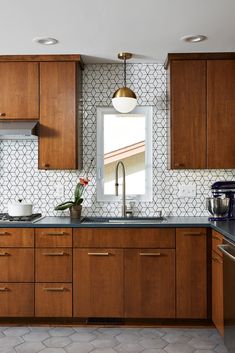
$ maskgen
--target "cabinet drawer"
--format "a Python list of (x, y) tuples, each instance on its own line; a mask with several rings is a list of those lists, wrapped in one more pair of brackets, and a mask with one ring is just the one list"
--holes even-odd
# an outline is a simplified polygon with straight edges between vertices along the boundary
[(34, 284), (18, 283), (0, 283), (0, 317), (27, 317), (34, 316)]
[(34, 282), (34, 250), (32, 249), (0, 248), (0, 282)]
[(218, 247), (219, 244), (220, 246), (223, 242), (223, 236), (219, 233), (213, 230), (212, 233), (212, 250), (216, 252), (218, 255), (222, 256), (222, 254)]
[(175, 228), (95, 228), (84, 229), (86, 228), (74, 229), (74, 247), (95, 247), (99, 248), (102, 247), (125, 248), (175, 248)]
[(72, 284), (64, 283), (39, 283), (35, 285), (35, 317), (72, 317)]
[(34, 247), (34, 229), (28, 228), (0, 228), (0, 247)]
[(72, 229), (68, 228), (45, 228), (41, 229), (36, 229), (35, 232), (35, 237), (36, 247), (72, 247)]
[(42, 249), (36, 249), (35, 258), (35, 270), (36, 282), (72, 282), (72, 248), (44, 248)]

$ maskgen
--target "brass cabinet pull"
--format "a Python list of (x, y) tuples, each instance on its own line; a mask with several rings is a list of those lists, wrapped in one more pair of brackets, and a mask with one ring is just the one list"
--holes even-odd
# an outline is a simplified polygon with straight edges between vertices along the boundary
[(195, 232), (193, 233), (182, 233), (186, 236), (201, 236), (205, 234), (203, 233), (199, 233)]
[(9, 290), (8, 289), (7, 287), (0, 287), (0, 292), (4, 292)]
[(43, 288), (44, 291), (57, 291), (61, 292), (65, 290), (65, 288), (63, 287), (56, 287), (52, 288)]
[(2, 112), (0, 112), (0, 116), (3, 117), (7, 116), (6, 115), (6, 113)]
[(6, 252), (2, 252), (1, 254), (0, 252), (0, 256), (9, 256), (10, 254)]
[(50, 166), (50, 164), (46, 163), (44, 165), (45, 168), (49, 168)]
[(217, 258), (213, 257), (212, 256), (212, 260), (221, 264), (222, 264), (224, 263)]
[(184, 167), (186, 165), (182, 163), (174, 163), (174, 166), (177, 167)]
[(91, 256), (108, 256), (111, 254), (108, 252), (89, 252), (88, 255)]
[(9, 233), (5, 232), (0, 232), (0, 235), (11, 235)]
[(150, 253), (139, 253), (140, 256), (159, 256), (162, 254), (160, 253), (148, 252)]
[(43, 253), (44, 256), (63, 256), (67, 254), (64, 252), (53, 252), (55, 253), (51, 252), (53, 253)]
[(67, 234), (64, 232), (55, 232), (53, 233), (46, 233), (46, 235), (53, 236), (61, 236)]

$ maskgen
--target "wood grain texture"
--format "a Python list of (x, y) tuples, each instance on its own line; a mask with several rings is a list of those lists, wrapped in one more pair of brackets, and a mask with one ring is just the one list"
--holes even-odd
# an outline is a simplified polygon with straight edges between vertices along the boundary
[(234, 113), (235, 109), (235, 60), (214, 60), (207, 62), (207, 85), (208, 99), (207, 103), (208, 107), (208, 130), (207, 134), (208, 144), (208, 168), (229, 169), (235, 168), (235, 141), (234, 137), (235, 115)]
[(223, 297), (223, 258), (213, 251), (212, 252), (212, 320), (214, 324), (222, 336), (224, 335), (224, 318)]
[(39, 169), (77, 169), (78, 165), (77, 148), (78, 150), (77, 131), (77, 105), (76, 98), (77, 84), (76, 79), (77, 71), (75, 62), (44, 62), (40, 64), (40, 119), (39, 154)]
[(206, 60), (181, 60), (179, 61), (172, 61), (170, 67), (170, 98), (171, 120), (171, 169), (201, 169), (206, 168), (206, 82)]
[[(102, 252), (100, 248), (93, 248), (91, 249), (74, 249), (74, 264), (73, 268), (74, 274), (73, 281), (74, 293), (73, 297), (74, 313), (75, 317), (124, 317), (123, 304), (123, 250), (117, 249), (112, 249), (102, 248)], [(109, 256), (89, 255), (89, 253), (102, 253), (109, 253)]]
[(20, 62), (0, 62), (0, 79), (1, 83), (0, 88), (0, 112), (1, 114), (0, 119), (20, 119), (24, 120), (31, 119), (39, 119), (39, 67), (38, 63)]
[(145, 248), (175, 248), (175, 229), (171, 228), (81, 228), (79, 229), (74, 229), (74, 238), (73, 236), (74, 247), (97, 247), (130, 248)]
[[(161, 249), (127, 249), (125, 252), (125, 317), (132, 318), (175, 318), (175, 250)], [(139, 254), (147, 254), (145, 253), (160, 254), (160, 256), (142, 256)]]
[(66, 283), (36, 283), (35, 286), (35, 317), (72, 317), (72, 284)]
[(214, 230), (212, 230), (212, 250), (219, 255), (222, 256), (222, 252), (219, 250), (218, 245), (221, 245), (223, 242), (223, 235), (222, 235), (216, 231)]
[(170, 64), (172, 60), (176, 61), (177, 60), (218, 60), (235, 59), (235, 52), (216, 52), (210, 53), (212, 52), (204, 53), (169, 53), (167, 57), (164, 66), (166, 70)]
[(44, 248), (49, 247), (72, 247), (72, 229), (70, 228), (40, 228), (36, 229), (35, 230), (35, 246), (40, 248), (40, 247)]
[(72, 248), (45, 248), (41, 249), (35, 249), (35, 282), (72, 282)]
[(5, 290), (0, 290), (0, 317), (34, 317), (34, 284), (18, 283), (0, 283), (0, 288)]
[(0, 248), (0, 282), (34, 282), (34, 249), (12, 248)]
[(176, 318), (203, 319), (207, 319), (207, 240), (206, 229), (202, 228), (180, 228), (176, 230)]
[(23, 62), (27, 61), (32, 62), (36, 61), (37, 62), (42, 62), (47, 61), (45, 62), (55, 61), (59, 62), (60, 61), (80, 61), (82, 57), (78, 54), (74, 54), (64, 55), (58, 54), (60, 55), (0, 55), (0, 62), (9, 62), (13, 61), (14, 62), (19, 62), (17, 61)]
[(32, 228), (1, 228), (0, 231), (0, 247), (34, 247), (34, 229)]

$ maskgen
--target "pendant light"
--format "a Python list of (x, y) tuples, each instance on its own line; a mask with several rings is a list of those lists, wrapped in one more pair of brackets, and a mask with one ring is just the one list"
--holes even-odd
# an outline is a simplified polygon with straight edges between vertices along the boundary
[(124, 60), (124, 87), (119, 88), (114, 94), (112, 98), (112, 103), (114, 107), (118, 112), (123, 113), (128, 113), (130, 112), (136, 107), (137, 103), (137, 99), (135, 94), (132, 90), (127, 87), (126, 86), (126, 60), (133, 58), (131, 53), (125, 53), (127, 52), (123, 53), (119, 53), (118, 56), (119, 59)]

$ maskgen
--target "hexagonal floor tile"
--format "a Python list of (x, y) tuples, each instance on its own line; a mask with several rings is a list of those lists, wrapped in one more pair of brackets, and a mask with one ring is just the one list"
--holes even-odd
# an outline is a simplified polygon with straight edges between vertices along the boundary
[(5, 334), (3, 335), (10, 336), (22, 336), (30, 332), (30, 328), (26, 327), (10, 327), (3, 331), (1, 331)]
[(16, 352), (19, 353), (36, 353), (40, 351), (44, 348), (47, 348), (40, 342), (25, 342), (15, 347)]
[(84, 342), (73, 342), (72, 344), (68, 345), (65, 349), (67, 353), (87, 353), (91, 352), (94, 348), (90, 343)]
[(42, 341), (50, 337), (48, 333), (46, 331), (38, 332), (34, 331), (36, 332), (31, 332), (23, 336), (22, 336), (25, 341), (32, 342), (37, 342)]
[(172, 344), (168, 344), (165, 348), (164, 346), (164, 350), (168, 352), (169, 353), (192, 353), (194, 350), (194, 348), (188, 344), (178, 343), (170, 343)]
[(48, 347), (54, 348), (52, 347), (58, 348), (62, 348), (72, 343), (69, 337), (63, 336), (62, 337), (56, 336), (57, 337), (53, 337), (47, 338), (47, 339), (43, 341), (44, 345), (45, 345)]
[(143, 351), (144, 350), (143, 346), (141, 346), (137, 343), (131, 343), (123, 342), (115, 347), (115, 349), (117, 352), (124, 353), (138, 353)]
[(200, 337), (196, 337), (198, 338), (194, 338), (188, 342), (190, 343), (189, 344), (196, 349), (204, 349), (210, 350), (216, 347), (217, 343), (217, 342), (214, 338), (210, 339), (208, 336), (208, 338)]
[(59, 327), (57, 328), (50, 329), (48, 332), (49, 334), (50, 335), (54, 337), (59, 336), (68, 336), (76, 332), (75, 331), (73, 328)]
[(138, 343), (144, 347), (145, 348), (164, 348), (168, 343), (163, 339), (159, 338), (153, 339), (154, 338), (149, 338), (145, 337), (145, 338), (138, 340)]
[(72, 341), (83, 342), (88, 342), (92, 341), (97, 338), (96, 337), (95, 335), (91, 333), (81, 332), (76, 332), (69, 336), (69, 337)]

